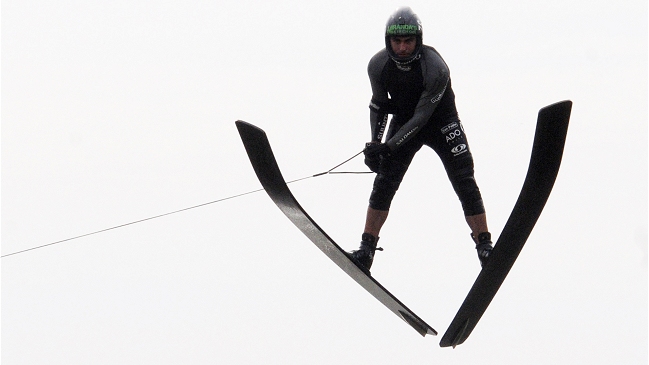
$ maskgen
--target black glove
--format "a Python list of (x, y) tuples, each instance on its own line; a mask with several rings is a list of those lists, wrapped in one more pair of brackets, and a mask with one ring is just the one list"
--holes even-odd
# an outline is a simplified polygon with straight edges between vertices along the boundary
[[(364, 150), (365, 157), (364, 161), (367, 167), (373, 172), (378, 173), (381, 160), (382, 152), (380, 151), (387, 149), (389, 152), (389, 148), (384, 144), (374, 143), (366, 143), (366, 147)], [(384, 147), (378, 147), (380, 146), (386, 146)]]
[(385, 143), (367, 143), (364, 152), (366, 157), (372, 157), (376, 158), (381, 157), (386, 157), (389, 155), (390, 149)]

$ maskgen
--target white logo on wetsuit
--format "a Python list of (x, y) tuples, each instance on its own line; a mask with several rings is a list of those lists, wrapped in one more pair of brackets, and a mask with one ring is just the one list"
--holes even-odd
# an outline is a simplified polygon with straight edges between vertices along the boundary
[(457, 156), (463, 153), (467, 152), (467, 145), (465, 144), (460, 144), (458, 145), (452, 149), (451, 148), (451, 152), (455, 155), (453, 156)]
[(420, 127), (417, 126), (405, 134), (402, 138), (397, 141), (396, 145), (398, 146), (402, 143), (412, 134)]
[(442, 91), (432, 99), (431, 100), (432, 103), (436, 103), (440, 101), (442, 98), (447, 88), (448, 84), (448, 79), (447, 82), (444, 87)]
[(462, 133), (461, 132), (459, 129), (457, 129), (452, 132), (449, 133), (446, 137), (446, 141), (449, 142), (453, 140), (457, 137), (460, 137)]
[(448, 133), (451, 130), (458, 127), (458, 123), (457, 122), (453, 122), (447, 125), (442, 128), (441, 129), (441, 133), (444, 134)]

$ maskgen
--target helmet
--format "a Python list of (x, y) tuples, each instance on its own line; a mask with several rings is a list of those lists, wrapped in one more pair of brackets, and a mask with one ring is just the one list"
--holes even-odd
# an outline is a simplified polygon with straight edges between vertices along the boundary
[[(392, 59), (399, 65), (404, 65), (410, 63), (419, 57), (422, 45), (423, 28), (419, 17), (414, 13), (410, 7), (401, 7), (396, 10), (389, 18), (386, 24), (385, 37), (386, 50)], [(393, 51), (390, 42), (390, 38), (394, 36), (416, 36), (417, 40), (417, 44), (414, 52), (407, 57), (398, 57)]]

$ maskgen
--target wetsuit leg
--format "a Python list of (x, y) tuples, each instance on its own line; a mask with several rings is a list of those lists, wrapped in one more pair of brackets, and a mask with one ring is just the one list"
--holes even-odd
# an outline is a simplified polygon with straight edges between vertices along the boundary
[(444, 164), (447, 174), (458, 197), (462, 205), (465, 216), (471, 216), (484, 213), (485, 211), (480, 191), (476, 182), (474, 175), (474, 162), (470, 151), (468, 142), (460, 121), (456, 120), (441, 125), (434, 128), (427, 144), (435, 150)]
[(387, 158), (382, 158), (378, 173), (374, 180), (373, 189), (370, 196), (369, 205), (372, 209), (385, 211), (389, 210), (392, 200), (414, 156), (423, 144), (419, 139), (413, 139), (392, 153)]

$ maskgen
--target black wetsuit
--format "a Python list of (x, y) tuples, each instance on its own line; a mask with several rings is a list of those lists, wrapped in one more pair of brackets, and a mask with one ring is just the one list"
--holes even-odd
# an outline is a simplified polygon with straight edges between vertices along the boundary
[(473, 160), (466, 137), (457, 113), (448, 66), (434, 48), (423, 45), (418, 59), (406, 65), (398, 64), (391, 59), (385, 49), (377, 53), (369, 62), (368, 72), (372, 89), (372, 97), (370, 108), (372, 142), (381, 142), (388, 120), (388, 114), (393, 115), (386, 137), (386, 143), (391, 151), (389, 156), (382, 158), (370, 198), (370, 207), (379, 210), (389, 210), (393, 198), (415, 154), (424, 144), (430, 147), (438, 154), (444, 165), (449, 178), (461, 202), (466, 216), (484, 213), (484, 208), (480, 192), (474, 178), (474, 167)]

